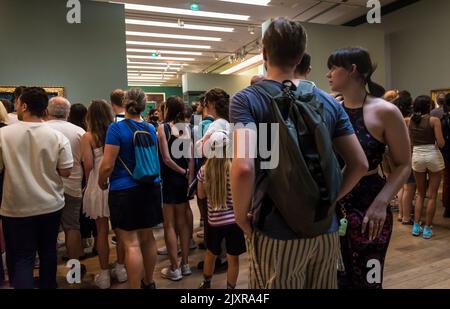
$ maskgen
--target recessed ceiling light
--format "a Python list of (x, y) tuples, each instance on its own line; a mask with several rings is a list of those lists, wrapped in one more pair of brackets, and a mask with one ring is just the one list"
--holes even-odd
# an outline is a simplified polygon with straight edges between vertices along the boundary
[(156, 27), (175, 28), (179, 29), (180, 28), (194, 30), (212, 31), (219, 32), (234, 32), (234, 28), (227, 27), (209, 26), (204, 25), (188, 24), (181, 21), (181, 20), (177, 23), (163, 22), (132, 19), (125, 19), (126, 24), (135, 25), (151, 26)]
[(232, 74), (241, 70), (252, 66), (257, 64), (261, 62), (263, 62), (263, 55), (261, 54), (259, 54), (242, 62), (235, 66), (219, 74), (225, 75)]
[(187, 35), (168, 34), (160, 33), (143, 32), (135, 31), (126, 31), (126, 35), (129, 36), (133, 36), (152, 37), (163, 38), (176, 39), (189, 40), (210, 41), (222, 41), (222, 39), (218, 37), (197, 36)]
[(151, 59), (166, 60), (170, 60), (189, 61), (194, 61), (197, 59), (193, 58), (175, 57), (167, 57), (163, 56), (154, 58), (156, 57), (154, 57), (141, 55), (129, 55), (127, 56), (131, 59)]
[(159, 52), (161, 54), (167, 54), (184, 55), (201, 56), (202, 52), (181, 51), (161, 50), (155, 50), (141, 49), (127, 48), (127, 52), (147, 53), (151, 54)]
[[(231, 14), (225, 13), (214, 12), (202, 11), (195, 11), (184, 9), (171, 8), (167, 7), (153, 6), (147, 5), (131, 4), (125, 3), (125, 9), (128, 10), (132, 10), (150, 12), (166, 14), (182, 15), (202, 17), (222, 19), (226, 19), (235, 20), (245, 21), (249, 20), (250, 16), (246, 15)], [(125, 2), (117, 2), (113, 1), (116, 3), (123, 3)]]
[(133, 41), (126, 41), (126, 44), (129, 45), (152, 46), (161, 47), (186, 48), (199, 49), (211, 49), (211, 46), (205, 45), (201, 45), (183, 44), (167, 43), (153, 42)]
[(270, 0), (218, 0), (224, 2), (228, 2), (244, 4), (255, 5), (262, 6), (266, 6), (272, 1)]

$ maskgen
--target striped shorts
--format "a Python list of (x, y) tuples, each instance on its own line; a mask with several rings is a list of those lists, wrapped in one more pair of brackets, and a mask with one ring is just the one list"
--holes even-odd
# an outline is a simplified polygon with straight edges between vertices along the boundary
[(279, 240), (271, 238), (255, 230), (251, 239), (247, 241), (248, 250), (250, 261), (249, 289), (337, 289), (337, 269), (340, 256), (340, 246), (338, 233), (325, 234), (311, 239)]

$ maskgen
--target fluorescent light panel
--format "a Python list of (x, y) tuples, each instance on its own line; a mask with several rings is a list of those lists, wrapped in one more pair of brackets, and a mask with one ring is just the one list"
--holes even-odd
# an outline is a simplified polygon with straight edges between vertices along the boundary
[(127, 52), (147, 53), (149, 54), (154, 53), (169, 54), (182, 55), (201, 56), (202, 52), (181, 51), (161, 50), (157, 50), (141, 49), (127, 48)]
[(205, 31), (226, 32), (234, 32), (234, 28), (226, 27), (211, 26), (201, 25), (190, 24), (184, 23), (182, 27), (177, 23), (164, 22), (154, 21), (141, 20), (135, 19), (125, 19), (126, 24), (135, 25), (151, 26), (156, 27), (175, 28), (180, 29), (201, 30)]
[(161, 85), (159, 84), (150, 84), (143, 82), (145, 83), (141, 83), (131, 82), (133, 83), (128, 83), (128, 86), (133, 87), (147, 86), (150, 87), (161, 87)]
[(164, 79), (161, 75), (161, 77), (128, 77), (128, 80), (136, 81), (145, 80), (169, 80), (174, 78), (168, 77), (164, 77)]
[(130, 77), (131, 76), (144, 76), (142, 77), (151, 76), (163, 76), (163, 75), (167, 77), (177, 76), (174, 74), (157, 73), (150, 74), (146, 73), (134, 73), (128, 72), (128, 76)]
[(136, 45), (147, 46), (166, 47), (181, 48), (202, 49), (211, 49), (211, 46), (205, 45), (182, 44), (170, 43), (151, 42), (135, 41), (126, 41), (127, 46), (128, 45)]
[(156, 62), (133, 62), (131, 61), (126, 64), (133, 65), (144, 65), (161, 66), (167, 66), (169, 65), (174, 67), (187, 66), (187, 64), (174, 63)]
[(140, 55), (127, 55), (127, 58), (136, 59), (145, 59), (164, 60), (169, 60), (190, 61), (194, 61), (197, 59), (193, 58), (177, 57), (172, 57), (160, 56), (156, 57)]
[(134, 10), (139, 11), (160, 13), (167, 14), (182, 15), (202, 17), (221, 19), (225, 19), (245, 21), (249, 20), (250, 16), (246, 15), (232, 14), (215, 12), (203, 11), (196, 11), (190, 10), (165, 7), (145, 5), (133, 4), (129, 4), (125, 3), (125, 10)]
[(232, 74), (239, 71), (243, 69), (247, 69), (254, 65), (255, 65), (263, 61), (263, 55), (261, 54), (259, 54), (244, 61), (240, 63), (221, 73), (219, 74), (225, 75)]
[(158, 33), (147, 32), (131, 31), (126, 31), (126, 35), (128, 36), (132, 36), (153, 37), (159, 38), (176, 39), (189, 40), (210, 41), (222, 41), (222, 39), (218, 37), (197, 36), (187, 35), (170, 34)]
[(270, 0), (218, 0), (218, 1), (235, 3), (244, 4), (254, 5), (261, 6), (266, 6), (272, 1)]
[(156, 67), (138, 66), (128, 66), (128, 69), (132, 69), (147, 70), (161, 70), (163, 71), (168, 70), (175, 71), (179, 68), (174, 68), (168, 67), (170, 68), (164, 67)]

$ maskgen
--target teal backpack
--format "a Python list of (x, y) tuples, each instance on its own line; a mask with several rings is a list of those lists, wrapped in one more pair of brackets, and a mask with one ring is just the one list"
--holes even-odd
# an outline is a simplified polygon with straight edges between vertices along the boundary
[(129, 119), (123, 120), (130, 128), (133, 132), (133, 143), (135, 155), (135, 165), (133, 171), (128, 167), (119, 156), (119, 160), (131, 177), (139, 183), (148, 185), (151, 184), (160, 183), (160, 165), (158, 153), (158, 148), (156, 135), (155, 133), (151, 133), (147, 125), (145, 125), (145, 130), (138, 130)]

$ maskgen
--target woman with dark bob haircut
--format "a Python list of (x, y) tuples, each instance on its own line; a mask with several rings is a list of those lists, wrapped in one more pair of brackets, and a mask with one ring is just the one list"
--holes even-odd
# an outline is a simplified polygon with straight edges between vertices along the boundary
[[(345, 235), (341, 234), (341, 249), (345, 271), (338, 274), (340, 288), (366, 288), (373, 289), (382, 288), (384, 262), (392, 231), (393, 221), (392, 214), (389, 203), (406, 181), (410, 173), (411, 163), (408, 130), (402, 115), (397, 107), (381, 98), (385, 92), (384, 88), (371, 80), (376, 68), (372, 61), (367, 50), (360, 48), (344, 48), (336, 51), (329, 57), (328, 64), (329, 72), (327, 76), (333, 91), (343, 94), (343, 106), (349, 117), (356, 134), (369, 162), (369, 173), (363, 177), (353, 190), (339, 202), (338, 214), (341, 219), (345, 218), (348, 223)], [(394, 164), (389, 179), (380, 176), (378, 170), (387, 146)], [(368, 262), (375, 259), (381, 265), (381, 273), (378, 280), (367, 281), (368, 273), (372, 268), (368, 266)], [(344, 222), (341, 229), (345, 229)]]

